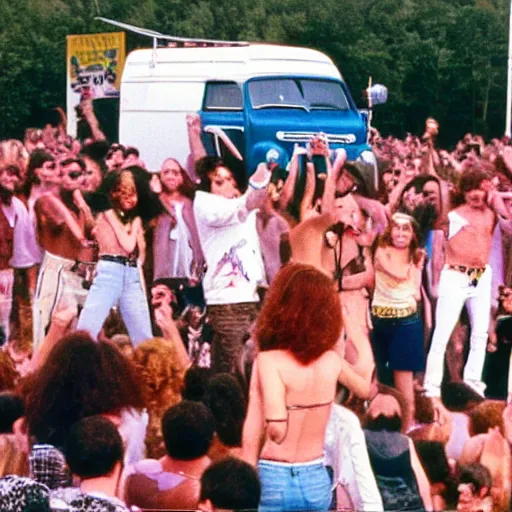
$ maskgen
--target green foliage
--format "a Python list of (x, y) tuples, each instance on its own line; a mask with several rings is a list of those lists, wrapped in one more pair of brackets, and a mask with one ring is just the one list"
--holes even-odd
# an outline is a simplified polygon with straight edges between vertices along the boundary
[[(467, 131), (477, 131), (488, 136), (499, 136), (503, 133), (506, 86), (506, 61), (508, 38), (508, 0), (325, 0), (321, 3), (301, 0), (18, 0), (0, 0), (0, 138), (21, 136), (26, 127), (42, 125), (44, 112), (58, 105), (65, 106), (66, 62), (66, 34), (110, 31), (109, 27), (93, 19), (98, 15), (181, 36), (238, 40), (263, 41), (312, 47), (327, 53), (337, 64), (351, 89), (356, 103), (364, 107), (361, 91), (367, 87), (369, 77), (389, 87), (389, 102), (375, 111), (375, 123), (384, 134), (402, 135), (406, 132), (421, 132), (426, 117), (432, 115), (440, 121), (442, 143), (451, 144)], [(131, 34), (127, 37), (128, 49), (151, 44), (149, 40)]]

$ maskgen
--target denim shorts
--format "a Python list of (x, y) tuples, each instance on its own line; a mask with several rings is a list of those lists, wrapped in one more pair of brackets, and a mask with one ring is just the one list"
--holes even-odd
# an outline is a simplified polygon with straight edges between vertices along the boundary
[(425, 352), (423, 336), (423, 324), (418, 314), (416, 313), (404, 318), (381, 318), (372, 316), (373, 329), (372, 338), (372, 344), (378, 372), (387, 367), (392, 370), (417, 372), (425, 370)]
[(259, 508), (259, 512), (318, 511), (328, 511), (332, 502), (332, 480), (323, 459), (318, 459), (307, 463), (286, 463), (263, 460), (258, 461), (258, 467), (262, 490)]

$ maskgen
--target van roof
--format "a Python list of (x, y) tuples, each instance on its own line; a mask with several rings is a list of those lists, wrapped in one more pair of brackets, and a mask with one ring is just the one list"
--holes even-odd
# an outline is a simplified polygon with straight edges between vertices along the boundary
[(323, 76), (340, 79), (341, 75), (330, 58), (321, 52), (313, 49), (261, 43), (251, 43), (245, 46), (202, 47), (171, 47), (135, 50), (128, 55), (124, 69), (122, 81), (129, 82), (151, 77), (155, 80), (168, 78), (181, 79), (191, 78), (207, 80), (217, 79), (224, 80), (245, 80), (253, 76), (289, 74)]

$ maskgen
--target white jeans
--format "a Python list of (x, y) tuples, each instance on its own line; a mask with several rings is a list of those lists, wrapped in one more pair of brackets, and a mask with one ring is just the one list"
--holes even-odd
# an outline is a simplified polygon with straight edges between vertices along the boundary
[(456, 325), (463, 307), (466, 304), (471, 326), (470, 349), (463, 376), (464, 382), (483, 395), (486, 386), (481, 379), (486, 353), (491, 303), (492, 268), (488, 264), (485, 271), (478, 282), (477, 286), (472, 286), (469, 277), (464, 273), (446, 268), (442, 269), (439, 285), (439, 296), (436, 309), (435, 329), (430, 350), (428, 355), (424, 386), (427, 396), (434, 397), (440, 397), (440, 389), (444, 371), (444, 358), (447, 345), (451, 335)]

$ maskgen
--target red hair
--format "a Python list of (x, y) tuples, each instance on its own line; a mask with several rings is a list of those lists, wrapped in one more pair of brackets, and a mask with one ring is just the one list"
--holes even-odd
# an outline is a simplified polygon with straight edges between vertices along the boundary
[(279, 271), (269, 290), (256, 326), (255, 336), (261, 351), (276, 350), (289, 350), (300, 363), (306, 365), (317, 359), (328, 350), (332, 349), (339, 339), (342, 327), (341, 305), (332, 280), (312, 266), (300, 264), (288, 264)]

